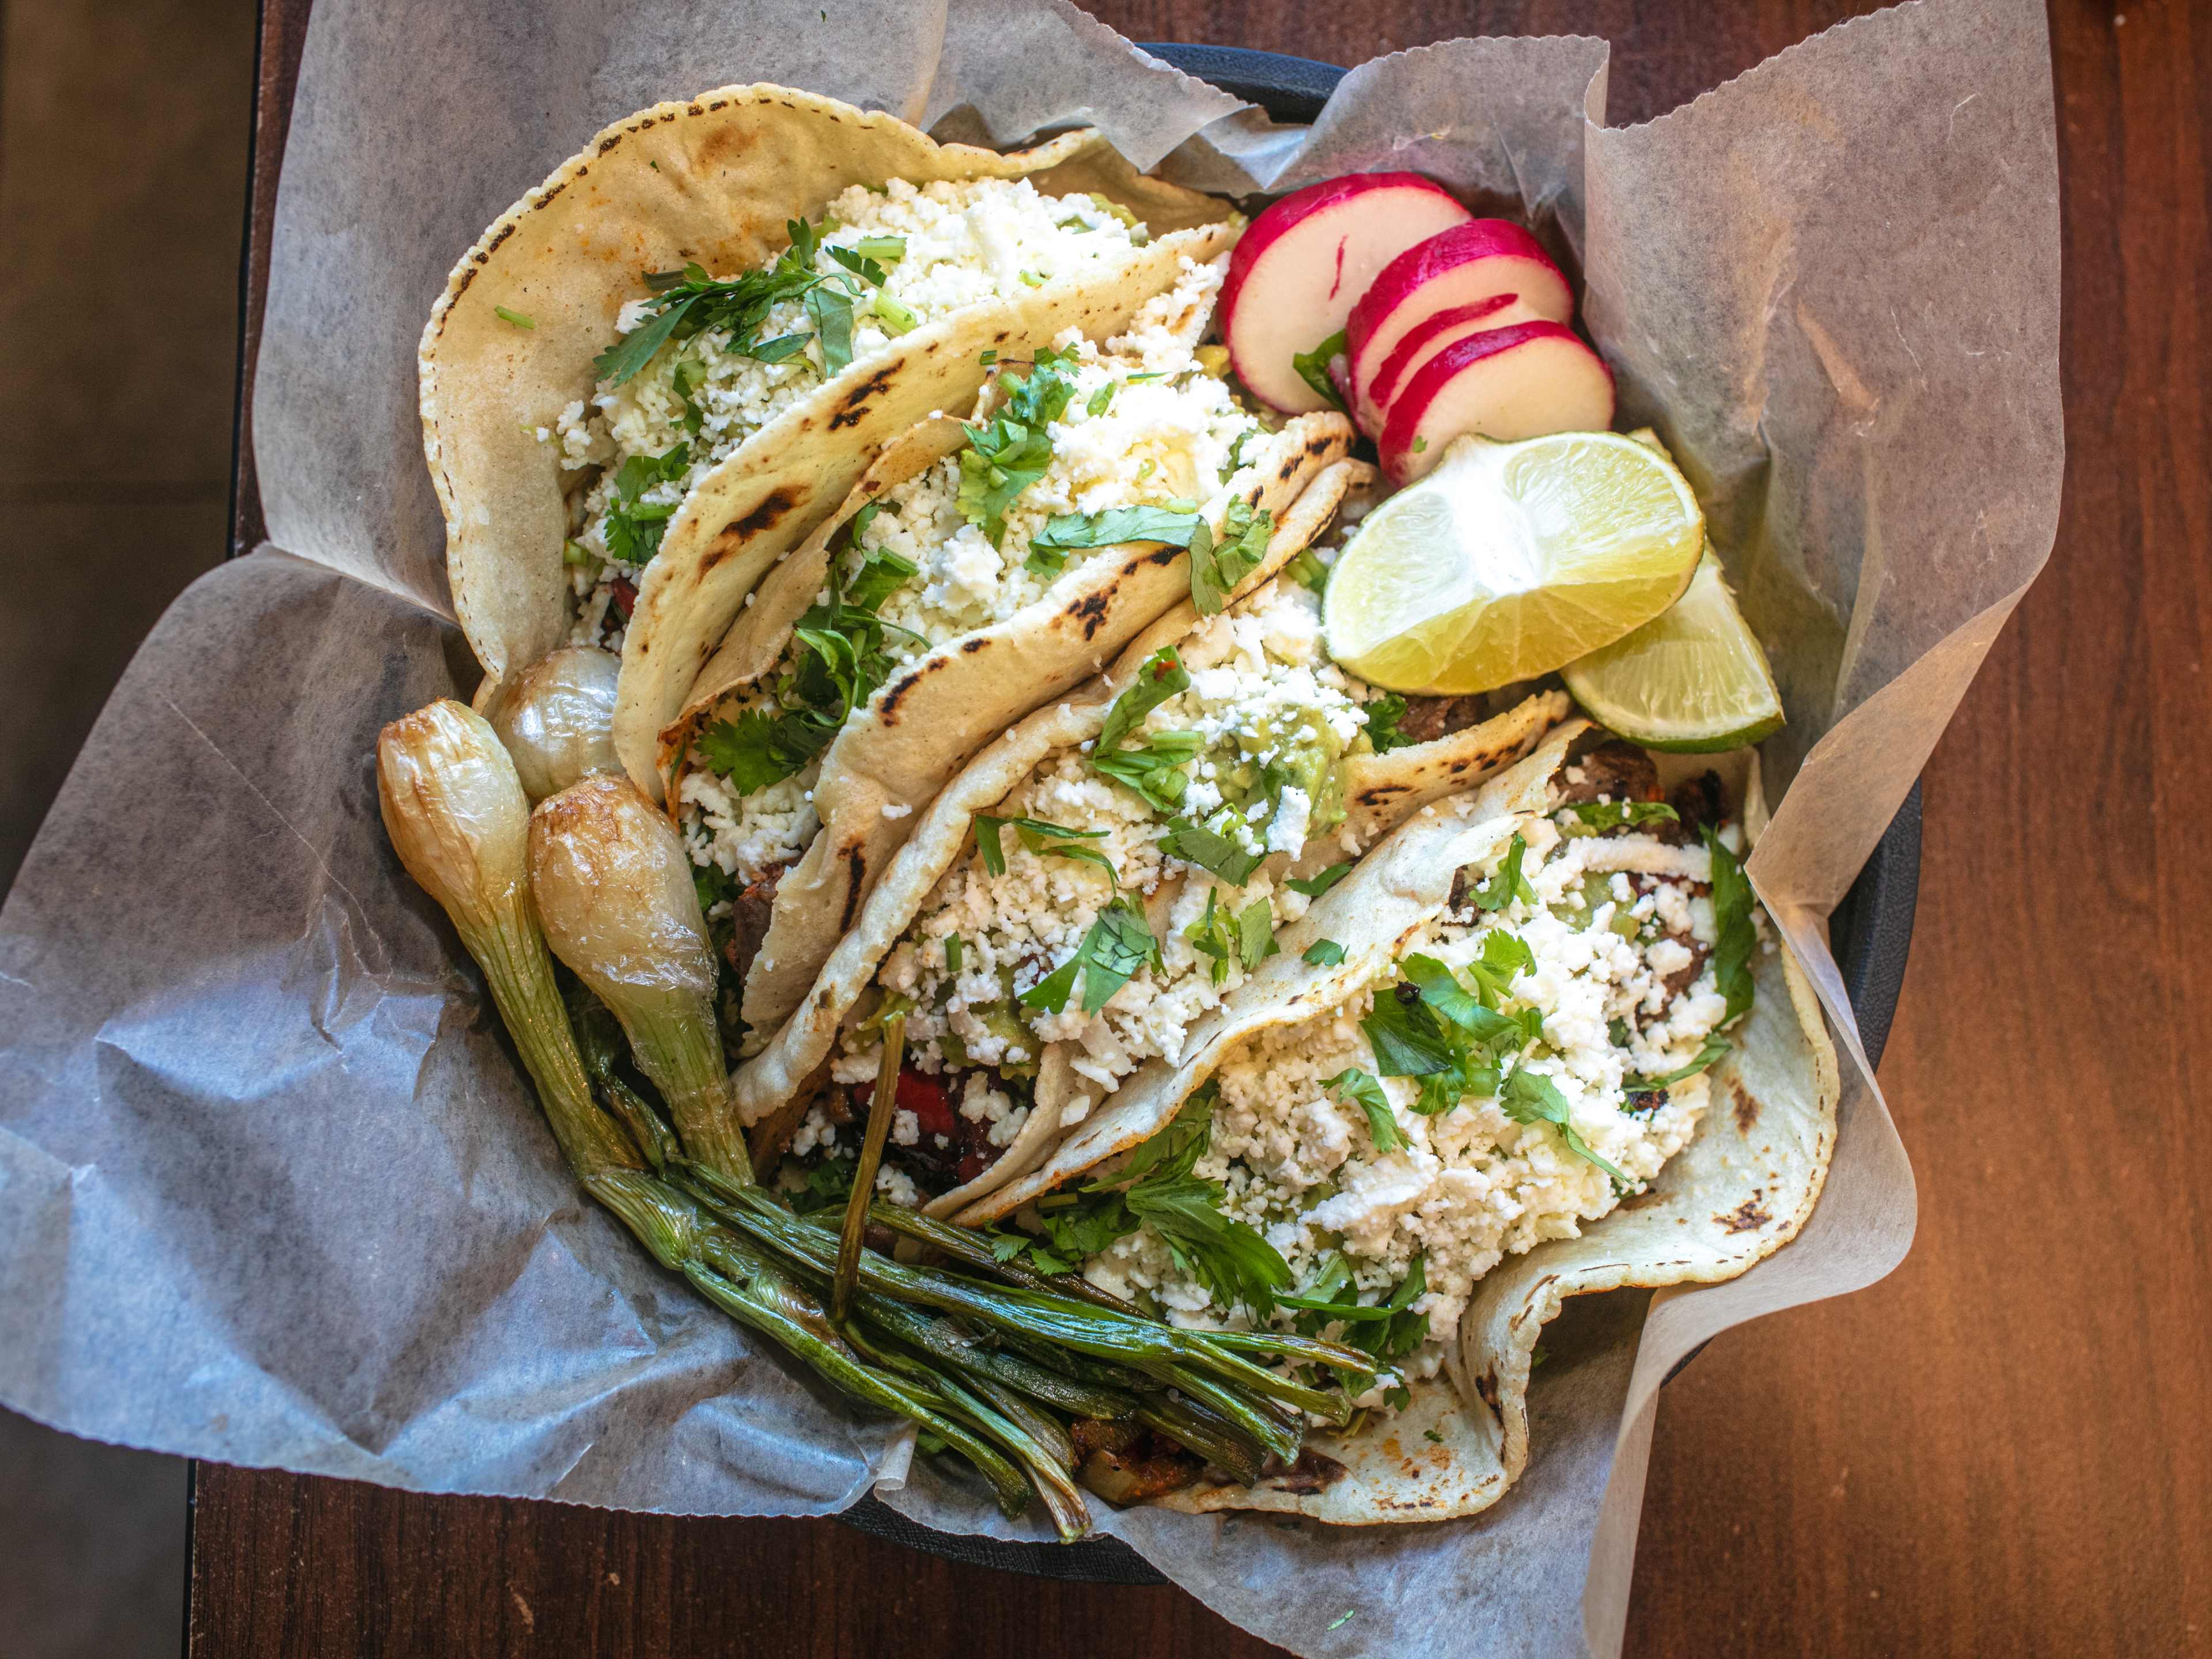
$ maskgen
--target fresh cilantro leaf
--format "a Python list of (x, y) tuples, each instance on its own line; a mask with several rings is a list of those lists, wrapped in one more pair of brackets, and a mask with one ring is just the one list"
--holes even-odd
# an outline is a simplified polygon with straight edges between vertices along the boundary
[(1711, 958), (1717, 988), (1727, 1001), (1723, 1025), (1733, 1022), (1752, 1008), (1755, 987), (1750, 964), (1758, 941), (1753, 915), (1755, 897), (1740, 862), (1709, 825), (1703, 832), (1711, 866), (1711, 896), (1717, 935)]
[(1405, 978), (1417, 987), (1422, 1000), (1449, 1020), (1473, 1030), (1476, 1018), (1489, 1012), (1461, 985), (1448, 965), (1433, 957), (1418, 953), (1407, 957), (1401, 965)]
[(1633, 1184), (1623, 1171), (1592, 1150), (1572, 1125), (1569, 1103), (1548, 1079), (1525, 1067), (1518, 1067), (1507, 1078), (1498, 1095), (1499, 1104), (1509, 1118), (1524, 1125), (1545, 1121), (1558, 1128), (1568, 1151), (1605, 1170), (1618, 1183), (1626, 1188)]
[(1345, 958), (1344, 946), (1333, 939), (1322, 939), (1310, 945), (1303, 954), (1302, 960), (1310, 964), (1319, 966), (1334, 966), (1340, 964)]
[(741, 796), (751, 794), (800, 770), (834, 738), (840, 722), (803, 709), (775, 715), (757, 708), (742, 711), (734, 720), (719, 720), (703, 729), (694, 740), (693, 750), (713, 771), (730, 782)]
[(1255, 970), (1262, 960), (1279, 951), (1274, 940), (1272, 908), (1269, 900), (1260, 897), (1245, 907), (1237, 915), (1239, 952), (1243, 965), (1248, 974)]
[(1212, 1116), (1218, 1098), (1218, 1085), (1211, 1079), (1187, 1097), (1164, 1128), (1137, 1145), (1120, 1169), (1087, 1185), (1085, 1191), (1102, 1191), (1145, 1178), (1178, 1179), (1189, 1175), (1210, 1144)]
[(1440, 1444), (1443, 1443), (1444, 1437), (1437, 1429), (1431, 1428), (1423, 1431), (1424, 1438), (1430, 1442)]
[(1602, 831), (1625, 825), (1636, 825), (1652, 821), (1680, 822), (1675, 808), (1663, 802), (1632, 801), (1573, 803), (1560, 809), (1595, 830)]
[(1155, 653), (1142, 665), (1131, 685), (1112, 704), (1088, 758), (1092, 769), (1123, 783), (1158, 811), (1175, 811), (1188, 787), (1188, 777), (1180, 766), (1197, 755), (1200, 741), (1194, 732), (1160, 732), (1146, 734), (1139, 746), (1124, 748), (1123, 742), (1153, 709), (1188, 687), (1189, 677), (1171, 646)]
[(1008, 397), (995, 418), (985, 427), (963, 426), (969, 442), (960, 457), (962, 477), (957, 500), (958, 509), (996, 548), (1003, 539), (1005, 514), (1015, 499), (1048, 469), (1054, 453), (1046, 427), (1060, 417), (1075, 389), (1073, 380), (1063, 371), (1071, 359), (1047, 349), (1036, 354), (1027, 375), (1007, 381)]
[(1174, 511), (1159, 506), (1137, 505), (1092, 512), (1054, 515), (1031, 539), (1031, 548), (1059, 552), (1141, 541), (1187, 547), (1201, 520), (1195, 512)]
[(1263, 558), (1273, 526), (1272, 515), (1267, 509), (1255, 509), (1240, 498), (1232, 500), (1225, 511), (1222, 534), (1218, 542), (1202, 521), (1194, 523), (1188, 541), (1191, 591), (1194, 608), (1202, 615), (1218, 614), (1236, 586)]
[(1662, 1074), (1653, 1076), (1632, 1075), (1624, 1079), (1624, 1087), (1633, 1093), (1662, 1090), (1674, 1084), (1697, 1075), (1708, 1069), (1732, 1052), (1734, 1045), (1726, 1038), (1716, 1036), (1709, 1037), (1698, 1054), (1686, 1065)]
[(757, 339), (758, 328), (774, 305), (811, 295), (825, 280), (812, 266), (820, 245), (817, 228), (802, 220), (787, 222), (792, 246), (769, 267), (719, 282), (695, 262), (678, 272), (653, 272), (647, 281), (655, 295), (645, 320), (600, 354), (593, 365), (599, 380), (618, 386), (643, 369), (666, 343), (708, 330), (727, 335), (731, 351), (776, 362), (804, 345), (800, 337), (781, 337), (777, 357), (770, 357)]
[(749, 356), (757, 361), (771, 364), (782, 362), (803, 350), (807, 337), (802, 333), (793, 332), (744, 348), (737, 354)]
[(1388, 1097), (1378, 1079), (1363, 1070), (1348, 1067), (1323, 1082), (1323, 1089), (1339, 1094), (1358, 1104), (1366, 1115), (1374, 1146), (1377, 1153), (1389, 1153), (1402, 1143)]
[(623, 564), (641, 565), (649, 562), (659, 549), (668, 520), (677, 511), (676, 503), (643, 504), (639, 497), (659, 483), (682, 479), (690, 466), (690, 447), (680, 443), (657, 457), (631, 455), (617, 471), (607, 503), (604, 537), (611, 558)]
[(835, 376), (850, 365), (853, 359), (854, 307), (851, 297), (826, 283), (811, 289), (805, 297), (805, 311), (815, 326), (823, 356), (823, 371), (825, 377)]
[(869, 550), (864, 552), (860, 565), (850, 576), (847, 604), (852, 608), (873, 612), (878, 609), (884, 599), (919, 571), (916, 563), (885, 550)]
[(1051, 974), (1018, 998), (1024, 1006), (1054, 1013), (1063, 1011), (1079, 973), (1083, 983), (1082, 1009), (1087, 1014), (1094, 1014), (1148, 962), (1158, 963), (1160, 951), (1146, 922), (1141, 909), (1122, 896), (1101, 911), (1073, 954)]
[(1311, 878), (1288, 879), (1284, 884), (1291, 890), (1310, 897), (1316, 897), (1328, 891), (1347, 874), (1352, 867), (1349, 862), (1341, 862), (1325, 868)]
[(1242, 886), (1267, 855), (1264, 851), (1248, 851), (1227, 836), (1188, 819), (1176, 818), (1167, 823), (1161, 844), (1165, 852), (1208, 871), (1232, 886)]
[(1006, 867), (1001, 832), (1009, 825), (1014, 827), (1024, 847), (1039, 855), (1059, 855), (1097, 863), (1118, 889), (1118, 875), (1110, 860), (1101, 852), (1072, 843), (1101, 838), (1107, 833), (1102, 830), (1074, 830), (1027, 817), (1006, 819), (980, 813), (974, 821), (979, 847), (988, 871), (994, 876), (1003, 875)]
[(1343, 404), (1328, 373), (1330, 360), (1346, 350), (1346, 332), (1340, 329), (1309, 352), (1293, 355), (1292, 368), (1328, 407), (1342, 410)]
[(1479, 884), (1469, 896), (1474, 907), (1486, 911), (1502, 911), (1517, 898), (1534, 902), (1534, 891), (1521, 872), (1526, 848), (1525, 838), (1516, 831), (1498, 873)]
[(1509, 993), (1512, 980), (1522, 973), (1533, 971), (1534, 961), (1532, 951), (1520, 937), (1499, 927), (1483, 934), (1480, 957), (1465, 969), (1478, 986), (1478, 995), (1486, 1007), (1495, 1008)]
[(1380, 755), (1398, 748), (1413, 745), (1420, 740), (1401, 732), (1400, 725), (1407, 709), (1407, 699), (1398, 694), (1385, 692), (1370, 697), (1364, 706), (1367, 718), (1364, 730), (1375, 753)]
[(1362, 1027), (1376, 1053), (1378, 1069), (1382, 1075), (1424, 1077), (1454, 1072), (1456, 1056), (1454, 1047), (1436, 1017), (1412, 985), (1400, 985), (1376, 991), (1372, 1011), (1362, 1020)]
[(693, 875), (696, 893), (702, 915), (711, 912), (717, 905), (738, 898), (742, 886), (733, 876), (716, 865), (711, 864), (694, 867)]
[(854, 275), (880, 289), (885, 281), (885, 274), (881, 265), (872, 258), (857, 249), (830, 246), (823, 250), (832, 260)]

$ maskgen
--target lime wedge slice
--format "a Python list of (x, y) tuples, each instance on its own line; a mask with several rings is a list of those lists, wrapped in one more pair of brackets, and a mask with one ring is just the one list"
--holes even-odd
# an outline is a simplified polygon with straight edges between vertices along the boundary
[(1369, 514), (1334, 568), (1325, 596), (1323, 625), (1328, 653), (1346, 669), (1375, 684), (1401, 691), (1464, 695), (1545, 673), (1620, 639), (1672, 605), (1690, 580), (1704, 541), (1704, 520), (1690, 486), (1663, 453), (1622, 434), (1572, 432), (1501, 444), (1470, 436), (1455, 440), (1435, 470)]
[(1682, 599), (1660, 616), (1620, 640), (1566, 666), (1562, 675), (1570, 690), (1590, 717), (1618, 735), (1648, 748), (1701, 753), (1753, 744), (1784, 725), (1784, 714), (1773, 677), (1763, 651), (1739, 611), (1723, 580), (1718, 560), (1707, 548)]

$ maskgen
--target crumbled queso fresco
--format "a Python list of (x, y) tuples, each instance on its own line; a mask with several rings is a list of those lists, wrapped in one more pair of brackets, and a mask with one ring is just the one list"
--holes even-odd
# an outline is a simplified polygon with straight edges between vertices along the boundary
[[(791, 300), (771, 308), (757, 337), (807, 337), (798, 354), (771, 363), (733, 351), (727, 332), (705, 329), (674, 348), (664, 347), (646, 368), (619, 386), (601, 386), (592, 398), (572, 403), (547, 435), (568, 470), (602, 469), (572, 503), (570, 568), (579, 611), (571, 637), (619, 648), (629, 603), (614, 584), (635, 581), (641, 567), (612, 561), (605, 537), (608, 507), (618, 470), (630, 457), (660, 458), (685, 445), (688, 464), (679, 476), (658, 481), (637, 497), (643, 506), (672, 506), (740, 444), (823, 380), (822, 349), (803, 302)], [(911, 183), (893, 179), (881, 192), (855, 185), (831, 202), (817, 270), (827, 276), (842, 273), (827, 248), (851, 249), (864, 238), (902, 237), (903, 253), (883, 263), (886, 281), (856, 303), (852, 345), (856, 362), (882, 349), (894, 336), (981, 301), (1016, 294), (1123, 257), (1146, 235), (1126, 212), (1085, 195), (1045, 196), (1025, 179)], [(625, 334), (644, 321), (650, 295), (626, 305), (617, 325)], [(679, 372), (700, 418), (700, 431), (690, 431)]]
[[(849, 574), (873, 551), (895, 555), (917, 569), (881, 604), (884, 651), (893, 669), (947, 641), (1005, 619), (1041, 598), (1054, 579), (1025, 568), (1032, 538), (1051, 515), (1212, 496), (1233, 475), (1232, 455), (1260, 424), (1192, 355), (1226, 268), (1226, 256), (1206, 264), (1185, 258), (1180, 283), (1139, 310), (1128, 331), (1100, 348), (1071, 330), (1054, 343), (1073, 363), (1062, 370), (1075, 386), (1062, 418), (1049, 424), (1052, 464), (1008, 508), (998, 548), (957, 507), (961, 472), (957, 452), (887, 492), (856, 546), (842, 554)], [(811, 802), (819, 764), (746, 796), (704, 766), (692, 769), (681, 785), (684, 831), (695, 863), (713, 864), (747, 884), (799, 856), (819, 826)], [(768, 706), (790, 656), (782, 662), (722, 714)]]
[[(968, 1066), (1032, 1069), (1047, 1043), (1068, 1043), (1079, 1091), (1063, 1108), (1063, 1124), (1079, 1121), (1148, 1057), (1178, 1054), (1194, 1024), (1246, 976), (1241, 954), (1206, 955), (1191, 936), (1204, 931), (1210, 896), (1218, 927), (1233, 939), (1233, 918), (1255, 903), (1265, 906), (1262, 946), (1279, 925), (1302, 915), (1310, 900), (1279, 882), (1283, 866), (1342, 822), (1340, 761), (1364, 744), (1363, 694), (1324, 657), (1316, 596), (1292, 583), (1272, 583), (1240, 606), (1203, 622), (1177, 647), (1192, 684), (1146, 714), (1136, 732), (1194, 732), (1201, 740), (1182, 810), (1253, 851), (1281, 853), (1236, 886), (1163, 848), (1169, 815), (1088, 765), (1088, 744), (1049, 754), (991, 815), (1098, 833), (1077, 843), (1110, 860), (1121, 892), (1140, 903), (1165, 968), (1143, 967), (1091, 1015), (1073, 994), (1057, 1014), (1024, 1006), (1016, 1000), (1074, 954), (1116, 887), (1094, 862), (1025, 848), (1011, 829), (1004, 833), (1005, 872), (994, 875), (975, 854), (944, 876), (878, 975), (878, 985), (914, 1006), (907, 1024), (909, 1062), (926, 1073)], [(833, 1060), (833, 1078), (848, 1085), (872, 1078), (880, 1049), (858, 1027)]]
[[(1209, 1150), (1194, 1173), (1225, 1186), (1225, 1212), (1261, 1231), (1304, 1286), (1339, 1250), (1366, 1302), (1384, 1300), (1422, 1255), (1426, 1289), (1411, 1310), (1427, 1314), (1429, 1337), (1400, 1366), (1407, 1380), (1435, 1376), (1474, 1284), (1500, 1261), (1548, 1239), (1573, 1237), (1620, 1202), (1609, 1176), (1571, 1151), (1552, 1124), (1513, 1122), (1493, 1097), (1468, 1097), (1437, 1117), (1414, 1112), (1415, 1079), (1381, 1078), (1402, 1146), (1378, 1155), (1364, 1111), (1321, 1086), (1349, 1067), (1379, 1070), (1359, 1021), (1373, 1008), (1373, 987), (1328, 1012), (1293, 1026), (1271, 1028), (1241, 1047), (1221, 1067)], [(1528, 822), (1524, 870), (1537, 896), (1491, 915), (1472, 908), (1446, 913), (1400, 953), (1427, 952), (1459, 970), (1479, 957), (1486, 933), (1508, 928), (1528, 945), (1535, 966), (1513, 981), (1504, 1009), (1541, 1009), (1543, 1036), (1523, 1058), (1568, 1100), (1572, 1124), (1591, 1149), (1640, 1184), (1688, 1142), (1709, 1101), (1705, 1073), (1672, 1085), (1650, 1110), (1630, 1110), (1624, 1079), (1662, 1075), (1690, 1061), (1727, 1014), (1705, 955), (1716, 937), (1707, 851), (1640, 835), (1565, 837), (1549, 817)], [(1249, 1323), (1248, 1315), (1212, 1305), (1148, 1225), (1108, 1247), (1085, 1267), (1091, 1281), (1123, 1297), (1150, 1297), (1177, 1323)], [(1696, 963), (1698, 974), (1677, 995), (1664, 982)]]

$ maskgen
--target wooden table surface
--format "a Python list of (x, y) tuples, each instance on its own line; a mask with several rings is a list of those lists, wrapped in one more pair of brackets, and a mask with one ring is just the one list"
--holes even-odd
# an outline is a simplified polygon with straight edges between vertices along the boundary
[[(1643, 1521), (1627, 1650), (1645, 1655), (2161, 1655), (2212, 1651), (2212, 1328), (2204, 1297), (2212, 1096), (2191, 1054), (2212, 1023), (2212, 975), (2197, 970), (2212, 919), (2212, 688), (2204, 661), (2212, 616), (2212, 229), (2208, 229), (2207, 117), (2212, 113), (2212, 6), (2159, 0), (2053, 0), (2051, 15), (2065, 196), (2066, 504), (2052, 566), (2008, 627), (1929, 768), (1918, 935), (1882, 1079), (1920, 1179), (1921, 1232), (1905, 1266), (1875, 1288), (1729, 1333), (1665, 1393)], [(959, 1567), (818, 1522), (679, 1521), (513, 1502), (411, 1497), (349, 1483), (203, 1466), (197, 1475), (188, 1651), (194, 1659), (574, 1654), (1116, 1655), (1271, 1652), (1172, 1589), (1066, 1586)], [(1657, 114), (1862, 7), (1843, 0), (1090, 0), (1090, 9), (1133, 38), (1219, 41), (1342, 62), (1461, 33), (1583, 33), (1613, 42), (1613, 118)], [(267, 0), (261, 71), (248, 326), (257, 326), (272, 196), (307, 3)], [(246, 477), (239, 525), (250, 546), (259, 515)]]

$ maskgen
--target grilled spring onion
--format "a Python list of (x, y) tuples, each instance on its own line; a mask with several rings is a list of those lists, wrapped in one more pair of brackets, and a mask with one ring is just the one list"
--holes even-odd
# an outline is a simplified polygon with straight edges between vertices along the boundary
[[(698, 988), (668, 965), (703, 953), (687, 877), (676, 904), (667, 868), (641, 824), (667, 835), (665, 823), (624, 782), (588, 781), (548, 802), (533, 823), (516, 769), (486, 720), (448, 701), (388, 726), (379, 742), (379, 790), (386, 825), (404, 865), (447, 909), (484, 973), (565, 1154), (585, 1186), (663, 1263), (733, 1318), (770, 1338), (853, 1399), (908, 1419), (976, 1468), (1010, 1516), (1042, 1497), (1063, 1538), (1086, 1531), (1089, 1514), (1068, 1474), (1074, 1447), (1056, 1413), (1139, 1420), (1243, 1480), (1256, 1479), (1263, 1453), (1296, 1456), (1305, 1410), (1342, 1422), (1348, 1395), (1329, 1394), (1252, 1363), (1248, 1354), (1364, 1378), (1373, 1362), (1354, 1349), (1272, 1332), (1185, 1332), (999, 1264), (988, 1279), (901, 1264), (864, 1248), (857, 1254), (850, 1317), (841, 1326), (823, 1305), (837, 1265), (838, 1236), (824, 1221), (803, 1220), (757, 1186), (710, 1133), (727, 1121), (717, 1057), (712, 1091), (701, 1067), (647, 1059), (645, 1042), (686, 1020), (679, 999)], [(595, 1065), (587, 1070), (559, 994), (538, 913), (559, 915), (563, 958), (620, 1016), (643, 1066), (678, 1115), (681, 1148), (646, 1101), (625, 1091), (600, 1111), (591, 1083), (616, 1083), (608, 1033), (593, 1031)], [(534, 896), (526, 873), (534, 861), (555, 874)], [(945, 1237), (959, 1258), (981, 1269), (964, 1239)]]
[(488, 722), (459, 703), (443, 700), (386, 727), (377, 746), (380, 802), (386, 826), (404, 868), (444, 907), (479, 966), (538, 1091), (562, 1152), (588, 1191), (617, 1216), (663, 1265), (682, 1274), (714, 1305), (780, 1344), (854, 1398), (918, 1421), (975, 1465), (1010, 1516), (1026, 1508), (1031, 1488), (1018, 1468), (945, 1407), (942, 1395), (862, 1361), (839, 1336), (817, 1301), (762, 1252), (700, 1212), (695, 1202), (647, 1174), (619, 1124), (597, 1109), (530, 896), (526, 874), (531, 812), (513, 762)]
[(623, 1133), (596, 1108), (556, 983), (545, 941), (529, 903), (527, 866), (529, 806), (512, 762), (487, 721), (458, 702), (441, 701), (384, 728), (377, 745), (380, 806), (388, 834), (405, 869), (447, 911), (465, 947), (482, 967), (499, 1011), (533, 1080), (565, 1158), (584, 1179), (637, 1162)]
[(612, 727), (620, 658), (615, 653), (586, 645), (561, 647), (505, 683), (483, 712), (514, 763), (523, 787), (532, 801), (542, 800), (591, 775), (619, 773), (622, 769), (614, 750)]
[(687, 856), (671, 823), (623, 777), (595, 775), (542, 802), (531, 816), (528, 837), (530, 890), (553, 951), (617, 1014), (640, 1066), (665, 1098), (688, 1157), (741, 1182), (752, 1179), (744, 1133), (731, 1097), (712, 1005), (716, 970)]

